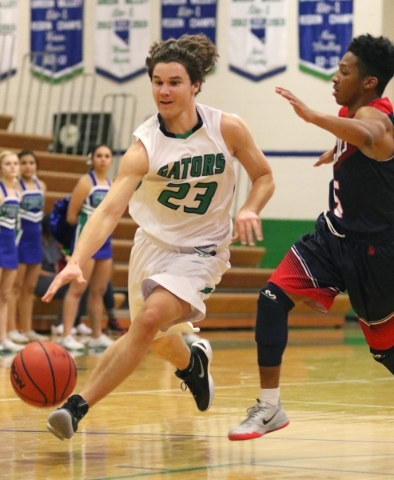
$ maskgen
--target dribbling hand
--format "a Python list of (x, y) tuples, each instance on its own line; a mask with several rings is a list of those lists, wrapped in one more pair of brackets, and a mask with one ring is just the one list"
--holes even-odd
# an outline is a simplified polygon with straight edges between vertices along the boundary
[(82, 271), (78, 264), (69, 262), (66, 266), (54, 279), (46, 292), (42, 298), (42, 301), (48, 303), (52, 300), (54, 296), (61, 286), (65, 285), (75, 279), (79, 283), (87, 283), (83, 276)]

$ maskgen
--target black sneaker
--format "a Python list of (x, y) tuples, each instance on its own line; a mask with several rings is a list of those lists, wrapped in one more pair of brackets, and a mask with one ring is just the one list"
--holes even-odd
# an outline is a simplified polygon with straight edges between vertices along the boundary
[(209, 372), (209, 368), (213, 355), (211, 347), (208, 341), (204, 340), (200, 340), (200, 341), (193, 343), (191, 347), (191, 353), (193, 361), (191, 370), (176, 370), (175, 375), (183, 380), (181, 387), (184, 390), (189, 389), (193, 395), (198, 408), (201, 411), (205, 411), (209, 409), (212, 403), (214, 396), (214, 382)]
[(79, 421), (85, 416), (89, 409), (88, 405), (80, 395), (72, 395), (60, 408), (50, 414), (48, 418), (47, 427), (48, 430), (61, 440), (67, 439), (71, 439), (74, 434), (77, 430)]

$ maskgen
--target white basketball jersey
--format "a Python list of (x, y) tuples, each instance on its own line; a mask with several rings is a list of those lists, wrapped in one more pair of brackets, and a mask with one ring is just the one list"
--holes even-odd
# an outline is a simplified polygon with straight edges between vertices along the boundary
[(168, 132), (161, 126), (157, 115), (153, 116), (141, 125), (134, 133), (135, 139), (140, 139), (147, 150), (150, 168), (129, 203), (129, 213), (136, 222), (147, 234), (161, 242), (177, 246), (197, 247), (228, 242), (231, 237), (232, 224), (230, 214), (235, 184), (235, 176), (233, 158), (226, 146), (220, 130), (222, 112), (204, 105), (197, 104), (197, 111), (199, 115), (199, 123), (192, 131), (180, 137)]

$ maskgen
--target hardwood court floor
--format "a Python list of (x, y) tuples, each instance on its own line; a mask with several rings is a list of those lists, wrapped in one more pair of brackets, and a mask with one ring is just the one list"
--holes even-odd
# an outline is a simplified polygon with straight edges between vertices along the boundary
[[(394, 476), (394, 381), (385, 369), (372, 360), (364, 343), (349, 344), (346, 339), (339, 342), (325, 341), (324, 334), (318, 342), (313, 336), (311, 343), (292, 341), (285, 355), (281, 393), (283, 405), (292, 420), (288, 427), (256, 440), (230, 443), (227, 438), (227, 430), (244, 418), (245, 410), (253, 404), (258, 393), (258, 380), (255, 362), (256, 356), (252, 332), (212, 332), (205, 335), (214, 347), (214, 359), (211, 371), (216, 383), (215, 401), (210, 411), (205, 413), (197, 411), (189, 392), (182, 392), (171, 367), (149, 353), (136, 373), (114, 392), (89, 412), (72, 440), (62, 442), (46, 431), (46, 418), (51, 410), (32, 408), (15, 397), (9, 382), (9, 368), (11, 357), (0, 357), (0, 479), (80, 479), (219, 480), (281, 480), (285, 479), (312, 480), (379, 480)], [(84, 381), (99, 357), (92, 355), (76, 357), (80, 386)]]

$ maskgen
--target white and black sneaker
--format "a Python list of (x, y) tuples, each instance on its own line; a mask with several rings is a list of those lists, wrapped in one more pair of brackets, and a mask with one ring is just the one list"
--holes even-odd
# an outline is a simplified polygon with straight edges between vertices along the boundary
[(47, 429), (53, 434), (61, 440), (67, 439), (71, 439), (74, 434), (77, 430), (79, 421), (85, 416), (89, 409), (88, 405), (80, 395), (72, 395), (61, 407), (49, 415), (47, 425)]
[(229, 440), (235, 441), (255, 439), (260, 437), (266, 434), (286, 427), (290, 422), (286, 412), (282, 409), (280, 401), (277, 406), (272, 406), (262, 402), (257, 398), (257, 404), (247, 410), (247, 415), (246, 419), (242, 421), (240, 425), (231, 430), (228, 435)]
[(210, 364), (213, 357), (212, 349), (208, 341), (203, 339), (196, 342), (191, 345), (191, 368), (184, 370), (177, 370), (175, 373), (177, 377), (183, 380), (181, 387), (185, 391), (188, 387), (195, 400), (197, 406), (200, 411), (205, 411), (209, 409), (212, 403), (214, 396), (214, 383), (209, 371)]

